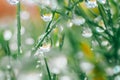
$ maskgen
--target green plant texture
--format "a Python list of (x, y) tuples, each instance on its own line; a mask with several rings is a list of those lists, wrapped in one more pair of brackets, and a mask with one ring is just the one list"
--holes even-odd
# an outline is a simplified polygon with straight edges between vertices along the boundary
[[(16, 10), (16, 15), (15, 19), (6, 25), (2, 25), (0, 21), (0, 80), (120, 80), (120, 22), (119, 18), (120, 16), (120, 0), (34, 0), (30, 1), (24, 0), (7, 0), (11, 6), (14, 6)], [(27, 8), (24, 6), (29, 4), (28, 8), (34, 11), (31, 12), (27, 11)], [(39, 17), (35, 14), (35, 8), (38, 11)]]

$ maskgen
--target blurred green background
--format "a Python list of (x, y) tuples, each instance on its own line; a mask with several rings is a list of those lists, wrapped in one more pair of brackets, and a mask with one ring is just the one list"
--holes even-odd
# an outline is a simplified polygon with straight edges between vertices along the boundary
[[(120, 23), (119, 19), (120, 15), (119, 9), (120, 5), (120, 0), (22, 0), (19, 2), (19, 0), (1, 0), (0, 3), (0, 80), (120, 80), (120, 45), (119, 47), (120, 41)], [(17, 28), (18, 26), (18, 16), (20, 16), (21, 25), (20, 34)], [(20, 3), (21, 10), (18, 10), (18, 5)], [(21, 45), (18, 44), (18, 38), (20, 41)], [(20, 54), (18, 51), (18, 47), (20, 47)], [(20, 15), (17, 14), (19, 11)], [(18, 32), (20, 35), (19, 37)]]

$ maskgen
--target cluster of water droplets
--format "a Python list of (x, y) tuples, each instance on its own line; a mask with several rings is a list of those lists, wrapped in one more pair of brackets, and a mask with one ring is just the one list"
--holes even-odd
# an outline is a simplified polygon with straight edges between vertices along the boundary
[(100, 28), (101, 27), (96, 27), (96, 31), (100, 33), (104, 32), (104, 29)]
[(120, 70), (120, 65), (117, 65), (113, 67), (108, 67), (106, 70), (107, 75), (111, 76), (116, 75), (114, 78), (114, 80), (120, 80), (120, 74), (119, 76)]
[(20, 0), (7, 0), (8, 3), (12, 5), (14, 5), (18, 3), (19, 3)]
[[(49, 52), (51, 47), (51, 44), (49, 40), (49, 37), (46, 37), (43, 42), (43, 43), (39, 48), (34, 55), (34, 57), (38, 58), (37, 59), (37, 62), (35, 63), (37, 63), (35, 67), (37, 69), (41, 69), (45, 64), (44, 57), (45, 59), (45, 53)], [(39, 39), (39, 40), (44, 39), (42, 38), (46, 35), (44, 34), (40, 36)], [(42, 72), (38, 75), (41, 77), (43, 76)]]
[[(44, 53), (45, 48), (44, 50), (41, 50), (42, 47), (40, 47), (36, 52), (34, 55), (34, 57), (38, 58), (37, 59), (35, 67), (37, 69), (41, 69), (45, 64), (44, 60), (45, 54), (44, 56), (45, 51)], [(39, 74), (39, 77), (42, 77), (43, 75), (43, 73), (41, 71)]]

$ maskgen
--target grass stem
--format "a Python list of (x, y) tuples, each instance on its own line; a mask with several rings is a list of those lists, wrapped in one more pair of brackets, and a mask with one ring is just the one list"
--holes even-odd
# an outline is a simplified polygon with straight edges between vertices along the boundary
[(20, 53), (21, 45), (21, 23), (20, 12), (21, 8), (20, 1), (17, 5), (17, 40), (18, 52), (17, 57)]
[(49, 79), (50, 80), (52, 80), (50, 71), (48, 65), (48, 64), (45, 56), (44, 58), (45, 64), (47, 71)]

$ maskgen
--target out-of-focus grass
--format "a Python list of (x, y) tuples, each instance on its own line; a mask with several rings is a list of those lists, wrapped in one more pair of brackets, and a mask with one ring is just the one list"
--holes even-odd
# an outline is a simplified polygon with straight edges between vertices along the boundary
[[(9, 79), (14, 80), (71, 80), (87, 80), (85, 79), (92, 80), (119, 80), (120, 65), (119, 60), (119, 47), (120, 39), (119, 35), (120, 31), (119, 20), (120, 13), (119, 12), (119, 1), (108, 0), (104, 3), (102, 3), (98, 0), (82, 1), (84, 0), (51, 0), (51, 2), (48, 1), (48, 5), (44, 0), (40, 2), (36, 0), (34, 4), (40, 12), (39, 17), (29, 18), (35, 14), (30, 15), (30, 13), (26, 11), (24, 7), (20, 10), (20, 4), (14, 5), (15, 6), (19, 5), (17, 9), (18, 13), (17, 21), (20, 22), (20, 17), (22, 22), (17, 25), (22, 28), (20, 33), (20, 28), (16, 31), (16, 21), (14, 20), (6, 25), (0, 24), (0, 79), (3, 80)], [(22, 53), (19, 59), (16, 59), (17, 54), (20, 52), (20, 45), (22, 50)], [(21, 6), (25, 5), (25, 1), (21, 1)], [(17, 51), (17, 38), (18, 40), (18, 46), (19, 51)], [(94, 4), (89, 2), (95, 2)], [(16, 35), (17, 31), (19, 35)], [(52, 13), (52, 17), (50, 16)], [(90, 6), (85, 6), (88, 5)]]

